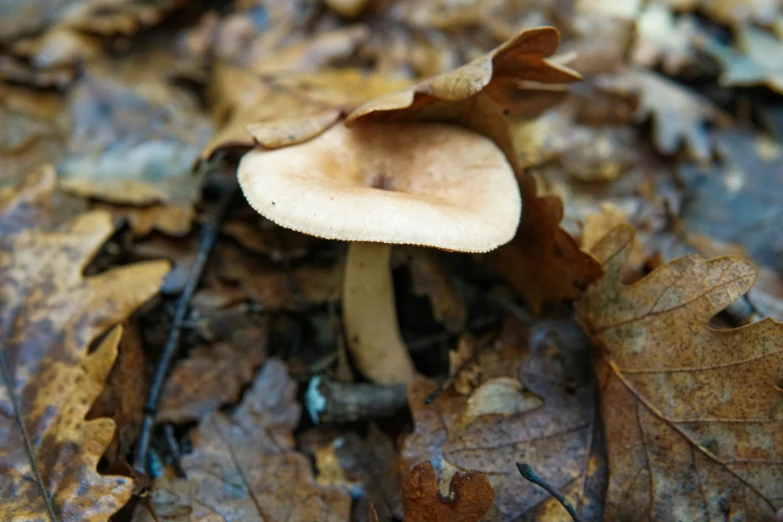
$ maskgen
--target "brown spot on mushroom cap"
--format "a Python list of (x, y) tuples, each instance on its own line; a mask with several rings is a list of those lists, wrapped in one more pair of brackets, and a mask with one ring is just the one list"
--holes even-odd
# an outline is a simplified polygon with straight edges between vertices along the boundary
[(239, 182), (248, 201), (258, 212), (282, 226), (305, 233), (330, 239), (423, 245), (458, 251), (482, 252), (491, 250), (513, 238), (521, 213), (521, 198), (513, 170), (498, 147), (487, 138), (459, 127), (442, 124), (364, 124), (349, 128), (339, 124), (307, 143), (271, 151), (253, 150), (243, 157), (238, 169)]

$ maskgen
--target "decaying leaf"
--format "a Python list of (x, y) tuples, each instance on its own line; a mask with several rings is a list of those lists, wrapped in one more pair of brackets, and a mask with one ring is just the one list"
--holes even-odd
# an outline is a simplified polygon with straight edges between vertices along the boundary
[(680, 172), (688, 196), (682, 210), (682, 216), (689, 233), (705, 235), (723, 241), (736, 243), (746, 248), (756, 262), (779, 270), (783, 269), (783, 238), (780, 233), (779, 223), (783, 210), (783, 180), (780, 174), (783, 168), (783, 149), (773, 141), (753, 133), (734, 129), (716, 133), (715, 140), (723, 163), (707, 170), (702, 170), (692, 165), (683, 165)]
[(219, 261), (220, 265), (219, 270), (220, 277), (225, 280), (239, 283), (249, 297), (268, 310), (297, 310), (303, 303), (320, 304), (339, 299), (341, 293), (344, 268), (341, 262), (326, 264), (306, 264), (292, 268), (287, 272), (283, 265), (273, 263), (226, 244), (220, 251)]
[(111, 218), (105, 213), (93, 212), (80, 215), (56, 233), (25, 229), (0, 235), (0, 340), (2, 344), (4, 372), (0, 404), (0, 490), (6, 492), (0, 512), (6, 520), (71, 520), (104, 521), (129, 499), (133, 485), (130, 478), (97, 474), (96, 466), (114, 433), (114, 423), (107, 419), (85, 420), (85, 416), (102, 389), (116, 357), (120, 331), (115, 329), (92, 354), (88, 354), (89, 344), (110, 326), (123, 320), (136, 308), (156, 293), (168, 265), (164, 262), (142, 263), (118, 268), (87, 278), (81, 276), (83, 268), (112, 232)]
[(593, 248), (593, 253), (604, 265), (606, 275), (590, 287), (577, 306), (578, 318), (599, 349), (598, 372), (601, 394), (601, 410), (606, 429), (610, 474), (606, 508), (607, 520), (639, 519), (641, 512), (647, 520), (705, 520), (729, 517), (750, 520), (775, 520), (775, 513), (783, 503), (783, 466), (781, 456), (783, 445), (783, 399), (779, 388), (783, 373), (783, 325), (768, 319), (739, 329), (717, 330), (708, 327), (709, 319), (750, 289), (757, 273), (751, 264), (735, 258), (722, 258), (706, 261), (692, 254), (662, 266), (637, 283), (625, 287), (617, 278), (633, 244), (634, 229), (623, 225), (615, 229)]
[(64, 137), (67, 126), (62, 124), (61, 111), (63, 104), (60, 95), (44, 94), (17, 87), (12, 87), (0, 82), (0, 154), (0, 186), (14, 186), (20, 182), (27, 173), (45, 164), (54, 164), (60, 161), (65, 154)]
[(692, 67), (697, 63), (697, 55), (694, 45), (694, 38), (697, 30), (695, 18), (688, 15), (676, 18), (666, 3), (650, 2), (637, 19), (637, 33), (631, 56), (635, 64), (645, 67), (651, 67), (660, 62), (664, 72), (671, 75), (678, 74), (688, 67)]
[(295, 451), (292, 431), (298, 422), (301, 408), (296, 402), (296, 384), (288, 377), (285, 364), (274, 358), (267, 361), (240, 405), (230, 417), (222, 413), (214, 413), (202, 419), (194, 437), (194, 451), (181, 460), (188, 479), (157, 478), (150, 496), (150, 507), (138, 508), (133, 521), (140, 522), (222, 520), (258, 521), (283, 520), (291, 522), (347, 522), (350, 512), (350, 497), (332, 486), (319, 486), (312, 475), (311, 465), (305, 456)]
[[(525, 333), (517, 323), (509, 322), (493, 345), (481, 347), (476, 358), (482, 384), (467, 397), (452, 389), (445, 390), (429, 405), (424, 399), (437, 388), (431, 381), (419, 376), (408, 388), (408, 398), (415, 424), (414, 433), (403, 440), (401, 472), (405, 473), (418, 462), (430, 460), (440, 478), (440, 490), (443, 494), (454, 472), (475, 469), (486, 474), (495, 490), (494, 506), (484, 520), (494, 522), (518, 520), (524, 516), (533, 517), (537, 513), (546, 512), (556, 503), (541, 490), (524, 480), (517, 472), (513, 462), (521, 459), (531, 462), (570, 498), (580, 512), (587, 514), (593, 501), (586, 485), (596, 467), (591, 457), (594, 428), (594, 409), (592, 405), (592, 388), (585, 380), (585, 367), (573, 353), (528, 348)], [(521, 384), (520, 388), (507, 385), (513, 380)]]
[(494, 491), (487, 478), (481, 471), (458, 472), (454, 474), (449, 485), (449, 495), (445, 496), (441, 494), (435, 472), (430, 462), (423, 462), (412, 469), (405, 479), (402, 494), (406, 522), (479, 522), (492, 506)]
[(629, 73), (634, 80), (638, 82), (641, 93), (641, 98), (637, 119), (643, 120), (649, 116), (653, 117), (653, 141), (657, 149), (662, 153), (670, 155), (676, 153), (682, 143), (694, 159), (705, 162), (710, 159), (712, 151), (712, 137), (710, 131), (704, 127), (706, 122), (725, 124), (729, 121), (728, 116), (723, 113), (707, 99), (681, 86), (654, 72), (638, 69)]
[(724, 69), (719, 81), (726, 86), (742, 86), (767, 85), (770, 89), (783, 94), (783, 65), (780, 58), (783, 54), (783, 43), (774, 35), (768, 32), (749, 25), (742, 25), (737, 28), (737, 45), (739, 52), (714, 40), (709, 39), (704, 43), (705, 50), (721, 62)]
[(192, 223), (195, 218), (195, 209), (188, 205), (150, 205), (141, 207), (128, 205), (119, 205), (100, 202), (92, 204), (92, 209), (106, 211), (116, 218), (128, 223), (131, 232), (137, 237), (148, 236), (154, 229), (169, 236), (185, 236), (190, 232)]
[(331, 126), (340, 116), (366, 100), (384, 93), (406, 87), (409, 82), (403, 79), (363, 72), (357, 69), (323, 69), (316, 72), (296, 72), (268, 77), (251, 74), (242, 69), (225, 66), (216, 69), (210, 89), (211, 96), (220, 99), (213, 110), (219, 129), (200, 154), (205, 159), (224, 147), (250, 147), (257, 143), (263, 147), (273, 148), (296, 144), (316, 136)]
[(406, 89), (376, 97), (357, 108), (346, 117), (345, 126), (357, 125), (362, 121), (390, 121), (431, 120), (454, 121), (483, 134), (492, 139), (506, 155), (512, 165), (518, 170), (518, 160), (509, 133), (506, 116), (527, 117), (538, 114), (560, 98), (555, 91), (525, 89), (525, 82), (548, 84), (571, 82), (581, 77), (575, 72), (546, 59), (558, 49), (559, 33), (550, 26), (522, 31), (486, 55), (447, 73), (427, 79)]
[(534, 311), (540, 311), (543, 303), (576, 298), (587, 285), (601, 275), (600, 266), (587, 254), (581, 251), (577, 243), (559, 225), (563, 215), (563, 204), (560, 198), (553, 196), (537, 196), (535, 179), (527, 175), (522, 178), (523, 209), (520, 226), (513, 240), (487, 256), (489, 266), (504, 276), (525, 298)]
[(251, 338), (241, 345), (227, 342), (218, 342), (210, 346), (200, 346), (191, 350), (187, 357), (176, 364), (164, 387), (157, 418), (164, 422), (184, 422), (198, 419), (237, 399), (242, 389), (252, 378), (265, 357), (266, 347), (266, 337), (262, 333), (255, 339)]
[(117, 427), (113, 439), (104, 453), (110, 469), (121, 469), (139, 434), (148, 387), (146, 359), (142, 344), (141, 331), (135, 320), (132, 318), (123, 325), (123, 334), (119, 342), (117, 359), (108, 376), (105, 387), (89, 411), (88, 419), (111, 418)]
[(209, 122), (199, 114), (194, 98), (160, 78), (158, 71), (145, 69), (140, 65), (130, 67), (96, 64), (89, 68), (87, 76), (70, 92), (69, 106), (73, 129), (68, 146), (68, 155), (57, 167), (63, 187), (78, 194), (118, 203), (145, 205), (162, 202), (191, 205), (200, 198), (200, 179), (191, 172), (198, 153), (212, 132)]
[(353, 514), (363, 521), (370, 505), (374, 505), (377, 515), (383, 520), (389, 520), (402, 514), (400, 483), (398, 475), (398, 455), (391, 440), (376, 425), (371, 424), (366, 439), (361, 439), (356, 433), (349, 431), (333, 440), (330, 444), (318, 450), (315, 455), (318, 474), (318, 483), (335, 486), (351, 494), (354, 499)]

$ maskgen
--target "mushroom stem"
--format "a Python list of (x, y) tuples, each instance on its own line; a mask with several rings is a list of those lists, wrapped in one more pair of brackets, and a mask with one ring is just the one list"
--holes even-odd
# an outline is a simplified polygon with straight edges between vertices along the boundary
[(343, 315), (348, 347), (358, 368), (366, 377), (374, 382), (385, 384), (409, 382), (415, 373), (411, 358), (399, 332), (390, 267), (391, 246), (387, 244), (366, 242), (352, 242), (349, 246), (346, 262), (343, 292)]

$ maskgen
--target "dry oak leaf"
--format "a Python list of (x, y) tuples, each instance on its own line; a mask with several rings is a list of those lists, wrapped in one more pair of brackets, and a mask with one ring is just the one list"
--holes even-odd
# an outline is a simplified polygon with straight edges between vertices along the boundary
[[(124, 320), (139, 306), (155, 294), (168, 267), (166, 262), (141, 263), (118, 268), (87, 278), (81, 277), (84, 267), (113, 232), (110, 217), (103, 212), (90, 212), (77, 217), (56, 233), (28, 229), (0, 235), (0, 340), (4, 368), (0, 393), (0, 490), (4, 499), (0, 512), (0, 520), (64, 520), (105, 521), (130, 498), (133, 484), (129, 478), (99, 475), (95, 468), (114, 433), (114, 423), (108, 419), (85, 420), (84, 416), (100, 393), (117, 354), (118, 330), (109, 335), (95, 352), (88, 354), (90, 343), (110, 326)], [(0, 209), (0, 222), (4, 219), (4, 209)]]
[(521, 221), (516, 235), (511, 242), (488, 254), (487, 261), (489, 267), (504, 276), (518, 292), (522, 294), (535, 312), (540, 312), (543, 303), (577, 298), (588, 284), (600, 276), (602, 272), (598, 263), (589, 255), (581, 251), (575, 240), (558, 225), (563, 217), (563, 202), (558, 196), (537, 196), (536, 181), (529, 175), (523, 175), (520, 181), (523, 195), (523, 207)]
[(135, 237), (147, 236), (154, 230), (170, 236), (182, 237), (189, 233), (196, 214), (194, 207), (190, 205), (162, 205), (158, 204), (145, 206), (120, 205), (95, 201), (90, 207), (94, 210), (104, 210), (123, 222), (127, 222), (131, 231)]
[[(595, 511), (593, 495), (590, 491), (591, 475), (597, 468), (593, 445), (596, 415), (593, 400), (593, 389), (587, 380), (585, 356), (542, 350), (528, 349), (525, 332), (516, 323), (510, 322), (492, 345), (483, 347), (476, 356), (483, 383), (467, 398), (452, 388), (445, 390), (429, 405), (424, 400), (438, 387), (431, 381), (419, 375), (408, 387), (408, 399), (416, 429), (402, 441), (400, 474), (405, 474), (416, 463), (430, 461), (439, 476), (442, 492), (455, 472), (474, 469), (486, 474), (495, 490), (494, 506), (483, 520), (487, 522), (508, 522), (526, 519), (551, 521), (558, 518), (535, 518), (541, 513), (559, 513), (562, 508), (545, 492), (523, 479), (514, 466), (514, 461), (525, 460), (535, 462), (537, 470), (572, 500), (577, 510), (590, 521), (601, 518), (588, 515)], [(524, 390), (506, 384), (516, 380)]]
[(665, 73), (669, 75), (677, 75), (687, 68), (697, 65), (697, 54), (694, 45), (694, 39), (697, 32), (696, 19), (689, 15), (685, 15), (677, 18), (665, 4), (655, 2), (651, 2), (639, 16), (636, 21), (636, 36), (631, 53), (631, 59), (637, 66), (651, 68), (660, 62)]
[(218, 411), (202, 419), (193, 438), (193, 452), (181, 460), (188, 479), (157, 479), (150, 494), (150, 505), (154, 514), (144, 506), (138, 508), (134, 517), (134, 522), (189, 521), (226, 521), (349, 522), (351, 498), (334, 487), (318, 485), (312, 475), (311, 464), (305, 456), (295, 451), (292, 431), (298, 424), (301, 408), (296, 401), (296, 385), (288, 376), (285, 364), (277, 358), (268, 360), (239, 406), (230, 417)]
[(627, 73), (638, 85), (640, 92), (640, 103), (636, 117), (640, 121), (649, 117), (653, 118), (653, 142), (659, 152), (668, 155), (676, 153), (682, 143), (691, 156), (698, 161), (707, 162), (711, 158), (713, 143), (711, 132), (703, 126), (705, 122), (727, 125), (730, 121), (729, 116), (724, 113), (708, 99), (654, 72), (641, 69), (635, 69)]
[(357, 108), (346, 117), (345, 124), (351, 126), (363, 121), (398, 122), (416, 120), (432, 120), (457, 122), (492, 139), (506, 155), (510, 164), (518, 171), (520, 167), (509, 131), (507, 117), (531, 117), (538, 114), (562, 98), (562, 90), (530, 89), (531, 82), (538, 84), (556, 84), (574, 81), (581, 78), (578, 73), (546, 59), (557, 51), (560, 39), (557, 30), (551, 27), (542, 27), (522, 31), (489, 53), (452, 71), (422, 81), (406, 89), (376, 97)]
[(492, 507), (495, 492), (485, 474), (479, 471), (458, 472), (452, 477), (449, 487), (449, 495), (445, 496), (440, 493), (437, 477), (431, 463), (427, 461), (419, 464), (412, 469), (403, 482), (402, 491), (402, 500), (404, 508), (404, 522), (479, 522)]
[(713, 39), (708, 39), (703, 42), (706, 51), (720, 62), (724, 69), (718, 81), (725, 86), (748, 86), (765, 85), (778, 93), (783, 94), (783, 43), (773, 34), (764, 30), (748, 25), (742, 25), (736, 28), (736, 46), (738, 50), (726, 46)]
[(717, 330), (708, 327), (710, 319), (750, 289), (757, 274), (751, 263), (735, 258), (724, 257), (706, 261), (697, 255), (689, 255), (662, 266), (629, 287), (621, 284), (617, 277), (633, 245), (634, 229), (626, 225), (617, 227), (593, 248), (593, 254), (603, 263), (606, 275), (589, 288), (577, 305), (578, 318), (600, 352), (597, 364), (602, 415), (605, 426), (610, 473), (606, 502), (606, 520), (775, 520), (775, 513), (783, 504), (783, 397), (779, 391), (783, 373), (783, 324), (768, 319), (739, 329)]
[(316, 136), (336, 122), (340, 116), (370, 98), (406, 87), (410, 82), (400, 78), (365, 72), (357, 69), (324, 69), (314, 72), (290, 72), (265, 76), (243, 69), (227, 66), (218, 66), (213, 76), (209, 91), (214, 119), (219, 130), (201, 152), (201, 158), (209, 158), (219, 150), (230, 147), (251, 147), (257, 144), (267, 148), (276, 148), (303, 142)]

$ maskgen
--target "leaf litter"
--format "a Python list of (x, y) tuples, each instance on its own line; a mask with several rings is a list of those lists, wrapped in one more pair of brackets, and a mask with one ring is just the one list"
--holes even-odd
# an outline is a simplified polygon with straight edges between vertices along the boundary
[[(554, 521), (570, 520), (561, 493), (581, 520), (775, 520), (783, 507), (780, 329), (783, 307), (780, 226), (780, 65), (783, 59), (780, 3), (770, 0), (655, 0), (621, 3), (602, 0), (372, 1), (283, 2), (238, 0), (205, 6), (178, 0), (7, 2), (0, 8), (0, 340), (2, 354), (0, 519), (29, 520)], [(235, 197), (222, 221), (212, 217), (235, 182), (237, 159), (249, 149), (270, 150), (307, 142), (333, 126), (406, 125), (435, 121), (459, 125), (486, 136), (503, 152), (522, 189), (522, 217), (514, 239), (487, 255), (467, 255), (395, 246), (390, 267), (401, 334), (418, 372), (409, 388), (365, 383), (346, 352), (341, 310), (346, 246), (280, 228)], [(152, 425), (146, 426), (144, 405), (153, 382), (163, 387)], [(176, 350), (162, 382), (155, 374), (172, 336)], [(145, 460), (134, 459), (143, 437), (151, 441)], [(303, 406), (323, 415), (302, 417)]]

